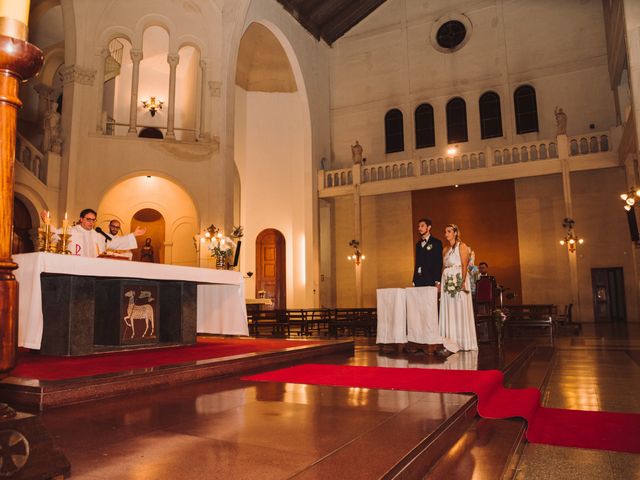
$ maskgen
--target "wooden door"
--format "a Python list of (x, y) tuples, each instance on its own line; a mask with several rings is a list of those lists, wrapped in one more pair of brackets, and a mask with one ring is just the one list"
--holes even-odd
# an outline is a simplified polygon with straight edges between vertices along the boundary
[(265, 298), (271, 298), (275, 309), (282, 309), (286, 308), (285, 245), (285, 240), (283, 235), (278, 231), (274, 229), (267, 229), (260, 233), (256, 240), (256, 298), (260, 297), (263, 291)]
[(595, 268), (591, 270), (592, 276), (592, 284), (594, 311), (594, 322), (622, 322), (626, 321), (626, 312), (624, 288), (623, 269), (620, 267), (612, 268)]

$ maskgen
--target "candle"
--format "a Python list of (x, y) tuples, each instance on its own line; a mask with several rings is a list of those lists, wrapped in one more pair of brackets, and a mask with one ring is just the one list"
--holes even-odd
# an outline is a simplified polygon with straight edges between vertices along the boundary
[(30, 5), (30, 0), (0, 0), (0, 17), (4, 17), (16, 20), (26, 25), (28, 24), (29, 9)]
[(68, 226), (68, 216), (66, 211), (65, 214), (64, 219), (62, 223), (63, 233), (66, 233), (66, 230)]
[(47, 211), (47, 214), (45, 220), (45, 224), (48, 225), (50, 224), (50, 211)]
[(30, 2), (30, 0), (0, 0), (0, 34), (6, 36), (26, 41), (27, 37), (27, 30)]

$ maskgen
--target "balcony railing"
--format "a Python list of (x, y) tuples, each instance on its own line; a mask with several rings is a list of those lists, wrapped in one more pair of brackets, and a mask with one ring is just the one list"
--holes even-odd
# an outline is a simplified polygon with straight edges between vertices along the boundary
[(47, 165), (46, 158), (43, 153), (19, 133), (17, 133), (16, 144), (16, 161), (23, 165), (41, 181), (45, 184), (47, 183)]
[(593, 132), (595, 133), (581, 135), (572, 137), (569, 138), (569, 151), (571, 156), (582, 155), (593, 153), (604, 152), (609, 151), (609, 139), (608, 132)]
[[(519, 163), (544, 161), (559, 158), (558, 138), (547, 140), (538, 140), (501, 147), (488, 146), (483, 150), (465, 152), (454, 155), (439, 155), (375, 164), (365, 164), (343, 169), (320, 171), (319, 180), (319, 189), (322, 190), (355, 184), (362, 184), (392, 180), (410, 177), (430, 176), (452, 172), (493, 168)], [(612, 151), (609, 132), (596, 132), (567, 138), (563, 136), (564, 145), (568, 145), (567, 156), (582, 155)]]

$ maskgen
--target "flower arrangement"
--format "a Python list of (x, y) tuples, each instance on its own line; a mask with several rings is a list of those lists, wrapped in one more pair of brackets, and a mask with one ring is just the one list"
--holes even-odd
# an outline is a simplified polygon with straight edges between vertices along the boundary
[(452, 297), (456, 297), (457, 293), (463, 290), (462, 277), (460, 273), (456, 273), (455, 277), (452, 275), (448, 275), (445, 280), (444, 287), (444, 291)]
[(243, 227), (241, 226), (234, 227), (230, 236), (225, 236), (219, 228), (212, 224), (206, 229), (205, 238), (210, 238), (209, 248), (212, 256), (216, 258), (216, 265), (219, 268), (223, 268), (229, 264), (232, 257), (233, 257), (238, 239), (243, 236)]

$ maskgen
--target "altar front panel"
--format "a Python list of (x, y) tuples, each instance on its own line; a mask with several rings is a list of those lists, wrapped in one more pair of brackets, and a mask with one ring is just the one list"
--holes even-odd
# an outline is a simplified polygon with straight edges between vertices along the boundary
[[(189, 267), (67, 256), (40, 252), (27, 254), (19, 254), (12, 256), (19, 267), (14, 273), (19, 283), (19, 346), (34, 349), (41, 349), (43, 334), (43, 304), (41, 274), (53, 273), (78, 277), (76, 281), (86, 285), (80, 278), (87, 277), (160, 281), (169, 281), (164, 288), (172, 281), (181, 281), (194, 284), (192, 293), (182, 290), (178, 293), (186, 299), (181, 304), (171, 300), (172, 296), (161, 296), (160, 307), (165, 311), (173, 310), (174, 314), (196, 316), (195, 321), (184, 323), (179, 327), (174, 324), (160, 322), (160, 342), (164, 338), (180, 338), (182, 342), (195, 337), (196, 330), (203, 333), (238, 335), (248, 335), (246, 308), (244, 301), (244, 282), (240, 272)], [(190, 304), (194, 306), (193, 311), (182, 311)]]

